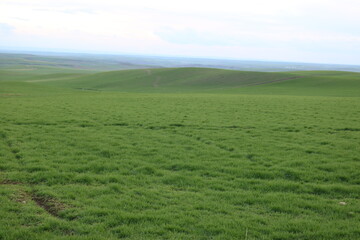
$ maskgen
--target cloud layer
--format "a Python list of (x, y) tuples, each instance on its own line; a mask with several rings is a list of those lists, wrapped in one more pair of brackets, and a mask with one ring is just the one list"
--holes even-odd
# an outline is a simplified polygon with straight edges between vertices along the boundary
[(98, 52), (195, 56), (252, 59), (356, 64), (360, 64), (360, 9), (360, 2), (356, 0), (295, 0), (291, 1), (277, 0), (269, 1), (263, 0), (243, 1), (224, 0), (220, 1), (162, 1), (156, 0), (152, 1), (138, 0), (129, 1), (71, 0), (56, 1), (36, 0), (29, 1), (21, 0), (2, 0), (0, 4), (0, 48), (23, 48), (65, 49), (82, 52)]

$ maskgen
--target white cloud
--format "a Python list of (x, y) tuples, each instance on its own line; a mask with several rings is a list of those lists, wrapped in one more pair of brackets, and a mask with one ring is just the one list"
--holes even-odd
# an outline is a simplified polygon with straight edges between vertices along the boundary
[(6, 23), (0, 23), (0, 36), (4, 36), (11, 35), (13, 32), (15, 28), (12, 26)]
[[(206, 1), (202, 0), (164, 1), (155, 0), (151, 1), (139, 0), (126, 1), (74, 0), (51, 1), (45, 0), (0, 0), (0, 22), (4, 24), (0, 26), (2, 34), (12, 34), (12, 37), (0, 39), (0, 47), (12, 44), (18, 44), (18, 46), (41, 45), (45, 44), (65, 49), (97, 50), (154, 54), (178, 54), (187, 55), (270, 59), (289, 60), (289, 52), (299, 58), (291, 60), (305, 61), (311, 56), (326, 55), (327, 61), (336, 62), (341, 51), (349, 57), (349, 62), (360, 64), (359, 52), (360, 48), (360, 2), (356, 0), (294, 0), (290, 1), (280, 0), (256, 0), (248, 1), (240, 0)], [(7, 31), (5, 26), (12, 26)]]

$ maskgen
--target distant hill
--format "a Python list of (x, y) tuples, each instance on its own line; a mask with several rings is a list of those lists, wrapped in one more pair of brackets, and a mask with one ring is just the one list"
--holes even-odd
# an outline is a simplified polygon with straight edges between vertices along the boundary
[(36, 72), (50, 73), (59, 72), (78, 72), (93, 71), (91, 72), (130, 69), (136, 69), (157, 67), (161, 67), (157, 65), (150, 65), (139, 63), (128, 62), (123, 58), (117, 58), (100, 55), (74, 54), (33, 54), (27, 53), (29, 54), (0, 53), (0, 69), (12, 69), (20, 71), (28, 71), (29, 73)]
[(255, 94), (288, 95), (315, 96), (328, 96), (351, 97), (360, 97), (360, 73), (330, 71), (304, 71), (293, 73), (300, 76), (299, 78), (286, 81), (277, 82), (243, 88), (228, 89), (222, 92), (233, 93)]
[(0, 53), (0, 69), (21, 69), (44, 70), (49, 73), (56, 68), (61, 68), (76, 71), (106, 71), (130, 69), (157, 68), (175, 68), (184, 67), (207, 68), (213, 68), (234, 70), (249, 71), (274, 72), (303, 71), (321, 70), (324, 71), (332, 70), (337, 71), (345, 71), (360, 72), (360, 65), (325, 64), (313, 63), (285, 62), (250, 60), (220, 59), (160, 56), (132, 55), (89, 54), (73, 53), (29, 52), (13, 52), (9, 51), (6, 53)]
[(52, 85), (76, 88), (87, 88), (103, 90), (122, 91), (151, 92), (166, 92), (201, 91), (215, 89), (219, 89), (260, 84), (276, 81), (282, 81), (298, 77), (296, 74), (282, 73), (249, 72), (202, 68), (169, 68), (167, 69), (153, 69), (133, 70), (115, 71), (92, 74), (62, 81), (51, 82)]
[(286, 95), (341, 96), (360, 96), (360, 74), (351, 72), (323, 71), (289, 72), (252, 72), (202, 68), (168, 68), (164, 69), (152, 69), (130, 70), (104, 72), (91, 74), (71, 75), (49, 75), (38, 78), (33, 77), (27, 81), (31, 82), (35, 82), (52, 86), (77, 89), (90, 90), (132, 92), (139, 92), (188, 93), (192, 92), (217, 93), (268, 94)]

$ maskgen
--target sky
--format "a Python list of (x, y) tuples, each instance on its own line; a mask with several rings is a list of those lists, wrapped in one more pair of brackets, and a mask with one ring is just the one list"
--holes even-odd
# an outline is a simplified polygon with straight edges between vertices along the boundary
[(129, 1), (111, 0), (0, 0), (0, 50), (34, 50), (143, 55), (200, 57), (252, 60), (283, 61), (322, 63), (353, 64), (360, 65), (360, 0), (355, 0), (231, 0), (212, 1), (196, 0), (169, 1), (157, 0), (133, 0)]

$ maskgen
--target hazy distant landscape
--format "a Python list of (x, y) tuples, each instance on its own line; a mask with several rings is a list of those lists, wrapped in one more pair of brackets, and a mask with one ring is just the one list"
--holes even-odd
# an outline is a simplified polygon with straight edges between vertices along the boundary
[(354, 65), (331, 64), (282, 62), (239, 60), (219, 59), (196, 58), (174, 57), (149, 56), (133, 55), (87, 54), (65, 53), (27, 52), (29, 53), (17, 53), (11, 52), (5, 53), (0, 51), (0, 69), (23, 67), (27, 69), (51, 67), (65, 68), (79, 70), (91, 70), (95, 71), (116, 70), (130, 69), (151, 68), (170, 68), (187, 67), (214, 68), (235, 70), (273, 72), (282, 71), (328, 70), (360, 72), (360, 65)]

